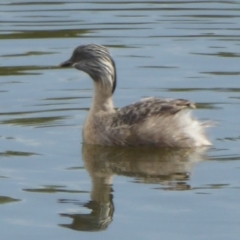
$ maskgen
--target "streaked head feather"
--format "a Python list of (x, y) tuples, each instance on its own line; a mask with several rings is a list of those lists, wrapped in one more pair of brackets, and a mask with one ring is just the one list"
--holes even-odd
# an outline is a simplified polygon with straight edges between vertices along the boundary
[(60, 65), (63, 67), (66, 66), (72, 66), (79, 70), (86, 72), (94, 81), (101, 81), (102, 85), (106, 88), (110, 88), (112, 93), (113, 93), (116, 87), (116, 71), (115, 64), (106, 47), (100, 45), (94, 44), (86, 44), (88, 45), (83, 45), (76, 48), (75, 49), (70, 59)]

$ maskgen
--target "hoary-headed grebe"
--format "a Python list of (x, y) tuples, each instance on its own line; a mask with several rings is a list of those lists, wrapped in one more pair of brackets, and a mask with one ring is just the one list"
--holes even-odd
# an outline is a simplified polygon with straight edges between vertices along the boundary
[(144, 98), (137, 102), (122, 108), (115, 110), (113, 103), (112, 98), (116, 85), (116, 69), (115, 64), (106, 47), (94, 44), (78, 46), (74, 51), (70, 59), (60, 64), (61, 67), (68, 67), (72, 66), (79, 70), (83, 71), (89, 75), (92, 79), (94, 84), (94, 92), (91, 106), (83, 127), (83, 143), (110, 146), (116, 145), (123, 146), (144, 146), (167, 147), (198, 147), (211, 145), (210, 141), (205, 137), (204, 130), (207, 124), (200, 122), (193, 118), (188, 110), (190, 108), (195, 108), (195, 105), (187, 100), (181, 99), (164, 99), (152, 97)]

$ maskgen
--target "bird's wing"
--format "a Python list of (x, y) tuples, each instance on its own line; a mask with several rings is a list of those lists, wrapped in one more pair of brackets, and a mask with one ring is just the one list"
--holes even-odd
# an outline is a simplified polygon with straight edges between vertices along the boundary
[(127, 125), (132, 125), (140, 122), (143, 121), (152, 116), (167, 116), (176, 114), (178, 112), (183, 109), (190, 108), (195, 108), (195, 105), (187, 100), (181, 99), (164, 99), (151, 97), (149, 98), (145, 98), (135, 103), (122, 108), (117, 111), (112, 123), (114, 125), (112, 126)]

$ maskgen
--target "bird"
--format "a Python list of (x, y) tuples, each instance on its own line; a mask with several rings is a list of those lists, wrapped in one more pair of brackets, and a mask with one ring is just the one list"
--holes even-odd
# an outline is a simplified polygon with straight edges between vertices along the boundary
[(181, 99), (162, 98), (152, 97), (143, 98), (139, 101), (118, 109), (114, 107), (112, 96), (116, 88), (117, 80), (116, 67), (115, 63), (108, 50), (105, 46), (96, 44), (85, 44), (75, 48), (69, 60), (61, 63), (59, 67), (73, 67), (88, 74), (93, 79), (93, 93), (92, 102), (88, 113), (83, 125), (82, 134), (83, 143), (95, 145), (110, 146), (118, 146), (133, 147), (138, 146), (176, 148), (185, 148), (204, 147), (212, 145), (205, 133), (205, 129), (210, 124), (199, 121), (192, 116), (190, 109), (195, 108), (195, 104), (187, 100)]

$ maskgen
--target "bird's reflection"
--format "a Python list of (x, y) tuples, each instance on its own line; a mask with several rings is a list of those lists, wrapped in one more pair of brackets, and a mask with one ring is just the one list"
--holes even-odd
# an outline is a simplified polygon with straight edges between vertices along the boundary
[(61, 226), (80, 231), (98, 231), (105, 230), (112, 221), (114, 211), (114, 207), (112, 189), (112, 179), (113, 175), (122, 175), (135, 178), (136, 182), (160, 184), (162, 189), (171, 190), (184, 190), (191, 189), (187, 182), (189, 179), (193, 164), (204, 159), (204, 154), (206, 149), (171, 149), (141, 148), (107, 147), (90, 145), (84, 144), (82, 147), (82, 155), (86, 170), (87, 170), (91, 178), (92, 185), (91, 194), (91, 201), (83, 205), (83, 206), (92, 211), (88, 214), (61, 214), (61, 216), (72, 218), (72, 224), (61, 224)]

